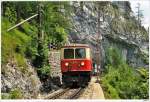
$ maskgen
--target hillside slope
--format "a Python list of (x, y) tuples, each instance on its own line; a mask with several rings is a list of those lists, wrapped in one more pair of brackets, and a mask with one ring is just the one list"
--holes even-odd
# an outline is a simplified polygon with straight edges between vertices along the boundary
[(37, 75), (37, 73), (35, 69), (33, 67), (30, 60), (25, 57), (26, 49), (29, 45), (31, 41), (31, 36), (28, 35), (34, 33), (36, 29), (28, 23), (26, 23), (23, 25), (22, 26), (23, 31), (16, 29), (12, 30), (11, 32), (7, 32), (7, 28), (11, 26), (12, 25), (7, 19), (3, 18), (2, 21), (2, 58), (1, 77), (1, 86), (2, 98), (7, 99), (12, 98), (10, 99), (23, 98), (27, 99), (31, 98), (35, 98), (37, 97), (39, 92), (40, 92), (41, 83)]

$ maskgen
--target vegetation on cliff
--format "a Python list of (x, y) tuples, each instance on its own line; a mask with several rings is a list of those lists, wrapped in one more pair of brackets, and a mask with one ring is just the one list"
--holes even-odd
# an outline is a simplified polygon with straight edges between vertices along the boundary
[[(31, 65), (35, 67), (41, 80), (45, 80), (44, 79), (49, 77), (50, 73), (50, 66), (48, 62), (48, 58), (49, 44), (53, 43), (57, 43), (57, 46), (61, 46), (65, 43), (67, 39), (68, 29), (70, 25), (68, 21), (68, 17), (70, 10), (68, 4), (68, 2), (37, 2), (9, 2), (5, 1), (7, 2), (2, 2), (2, 74), (5, 73), (5, 66), (9, 63), (13, 62), (13, 64), (19, 66), (16, 68), (20, 68), (22, 73), (28, 73), (27, 58), (31, 63)], [(39, 4), (42, 5), (41, 10), (42, 18), (41, 16), (42, 21), (42, 25), (40, 29), (43, 35), (41, 38), (39, 38), (38, 34), (39, 32), (39, 21), (38, 17), (36, 17), (18, 27), (11, 30), (12, 31), (7, 31), (7, 29), (11, 27), (25, 19), (39, 12), (38, 11)], [(23, 97), (19, 95), (18, 91), (10, 91), (10, 97), (8, 98), (20, 98)], [(38, 39), (42, 39), (40, 43)]]
[[(111, 99), (148, 99), (149, 97), (149, 90), (148, 92), (149, 86), (149, 70), (146, 68), (134, 68), (126, 63), (126, 62), (123, 58), (121, 52), (121, 50), (116, 47), (112, 46), (110, 48), (109, 47), (105, 53), (106, 55), (106, 63), (105, 70), (101, 77), (102, 81), (102, 83), (101, 81), (104, 91), (105, 97)], [(111, 17), (110, 23), (109, 25), (111, 29), (110, 36), (117, 35), (123, 35), (128, 36), (127, 39), (130, 40), (136, 39), (140, 39), (143, 41), (148, 41), (148, 33), (142, 25), (137, 21), (135, 16), (133, 16), (132, 11), (130, 5), (130, 3), (128, 2), (120, 2), (120, 4), (123, 4), (124, 3), (124, 5), (119, 5), (118, 2), (115, 2), (111, 3), (102, 3), (105, 4), (101, 7), (104, 14), (102, 15)], [(146, 55), (140, 55), (141, 52), (139, 50), (139, 56), (144, 59), (144, 63), (146, 64), (148, 63)], [(118, 7), (121, 6), (120, 8)], [(116, 39), (115, 40), (117, 43)]]
[(148, 99), (149, 97), (149, 92), (148, 94), (149, 87), (149, 85), (148, 80), (149, 82), (149, 76), (148, 69), (144, 68), (141, 68), (135, 69), (125, 63), (125, 62), (120, 55), (119, 49), (111, 47), (108, 50), (107, 55), (107, 59), (108, 65), (107, 63), (106, 69), (102, 76), (102, 86), (104, 90), (105, 97), (111, 99)]
[[(61, 46), (67, 39), (67, 32), (70, 25), (67, 21), (68, 19), (69, 9), (65, 9), (70, 6), (68, 6), (67, 2), (59, 2), (61, 3), (55, 2), (48, 2), (50, 3), (44, 2), (43, 3), (37, 2), (3, 2), (2, 5), (2, 56), (2, 64), (4, 64), (8, 62), (9, 58), (10, 58), (14, 56), (17, 61), (17, 63), (24, 66), (25, 65), (23, 61), (25, 60), (22, 60), (26, 57), (32, 60), (34, 66), (41, 68), (48, 65), (48, 58), (47, 60), (48, 52), (48, 47), (50, 43), (56, 43), (57, 41), (57, 45)], [(39, 46), (39, 50), (38, 47), (38, 22), (37, 18), (35, 18), (25, 23), (19, 27), (7, 32), (7, 29), (17, 23), (24, 19), (25, 19), (38, 12), (38, 5), (41, 4), (42, 6), (42, 25), (41, 30), (44, 31), (44, 37), (41, 44)], [(60, 10), (64, 10), (63, 12)]]
[(104, 20), (105, 22), (108, 16), (109, 18), (109, 26), (111, 31), (110, 34), (128, 34), (130, 36), (129, 39), (131, 38), (134, 39), (138, 39), (136, 38), (146, 40), (148, 41), (148, 33), (145, 29), (144, 26), (141, 25), (136, 18), (137, 17), (133, 15), (133, 12), (130, 5), (130, 2), (126, 1), (122, 2), (117, 1), (115, 2), (116, 1), (113, 2), (106, 1), (98, 3), (95, 5), (100, 6), (100, 10), (102, 14)]

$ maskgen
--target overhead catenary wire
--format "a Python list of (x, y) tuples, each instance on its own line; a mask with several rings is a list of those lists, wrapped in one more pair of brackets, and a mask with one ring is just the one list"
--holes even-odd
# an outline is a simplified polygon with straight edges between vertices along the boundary
[(37, 16), (38, 16), (38, 14), (34, 14), (34, 15), (26, 19), (19, 23), (8, 29), (7, 28), (7, 32), (19, 26), (27, 21), (28, 21), (33, 18)]

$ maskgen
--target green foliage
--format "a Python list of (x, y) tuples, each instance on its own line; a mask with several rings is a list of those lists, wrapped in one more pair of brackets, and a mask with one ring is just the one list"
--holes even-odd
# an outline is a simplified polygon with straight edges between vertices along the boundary
[(17, 2), (3, 1), (2, 4), (3, 10), (3, 14), (2, 12), (3, 17), (6, 17), (11, 23), (15, 23), (21, 20), (22, 19), (28, 18), (30, 16), (36, 13), (37, 9), (37, 2), (23, 2), (25, 1), (21, 2)]
[(23, 55), (16, 53), (15, 55), (15, 59), (17, 62), (18, 67), (21, 72), (23, 73), (27, 73), (28, 71), (25, 59)]
[[(70, 10), (68, 2), (50, 2), (48, 3), (43, 3), (44, 7), (43, 8), (43, 16), (44, 14), (43, 19), (44, 19), (43, 23), (44, 23), (43, 29), (47, 35), (49, 41), (53, 41), (54, 43), (54, 41), (58, 43), (65, 42), (66, 40), (67, 35), (68, 31), (69, 27), (70, 29), (71, 24), (70, 24), (68, 15), (70, 14)], [(63, 11), (65, 12), (62, 12)]]
[(144, 68), (141, 68), (137, 69), (139, 76), (139, 85), (136, 87), (138, 88), (137, 92), (142, 98), (147, 99), (149, 96), (148, 87), (149, 89), (149, 70)]
[(22, 67), (20, 66), (26, 66), (26, 65), (25, 61), (24, 56), (23, 56), (20, 54), (15, 54), (15, 59), (17, 60), (18, 64), (18, 66)]
[(31, 44), (28, 44), (30, 45), (26, 48), (26, 52), (25, 53), (27, 58), (29, 58), (33, 60), (34, 60), (37, 55), (38, 55), (37, 48), (35, 46), (31, 46)]
[(1, 99), (9, 99), (9, 94), (7, 94), (1, 93)]
[(50, 75), (50, 66), (44, 66), (41, 68), (39, 68), (40, 73), (43, 75)]
[[(42, 25), (43, 25), (41, 29), (43, 30), (45, 35), (43, 36), (45, 37), (44, 40), (39, 40), (38, 43), (37, 49), (37, 53), (33, 62), (34, 64), (38, 69), (38, 73), (41, 77), (43, 75), (44, 77), (48, 76), (50, 68), (48, 62), (48, 44), (54, 42), (52, 43), (57, 43), (58, 47), (59, 46), (67, 40), (67, 35), (68, 29), (70, 26), (69, 21), (66, 20), (68, 20), (68, 16), (65, 14), (68, 13), (69, 15), (69, 9), (67, 9), (68, 7), (68, 2), (51, 2), (47, 3), (40, 3), (42, 6)], [(61, 11), (64, 10), (64, 12)], [(48, 72), (47, 71), (48, 69)]]
[[(34, 66), (37, 67), (38, 73), (40, 73), (39, 75), (47, 76), (50, 69), (48, 61), (48, 44), (51, 43), (56, 43), (60, 47), (66, 42), (67, 38), (67, 34), (69, 29), (71, 25), (69, 19), (70, 11), (70, 7), (69, 2), (2, 2), (2, 54), (2, 64), (3, 64), (7, 63), (10, 58), (14, 59), (17, 63), (20, 68), (20, 69), (24, 74), (27, 70), (25, 69), (27, 68), (26, 63), (25, 57), (26, 57), (31, 60)], [(35, 18), (8, 32), (6, 32), (7, 29), (17, 23), (37, 13), (39, 4), (42, 5), (41, 16), (42, 14), (42, 27), (40, 28), (41, 32), (43, 32), (44, 36), (40, 37), (39, 37), (38, 33), (39, 29), (39, 24), (37, 18)]]
[(10, 92), (10, 97), (9, 95), (10, 99), (22, 99), (23, 97), (23, 95), (20, 89), (16, 88), (18, 89), (15, 89)]
[[(116, 47), (117, 48), (110, 47), (107, 51), (106, 59), (108, 64), (116, 66), (120, 65), (123, 61), (123, 60), (120, 53), (119, 49)], [(114, 59), (115, 59), (115, 60), (114, 61)]]
[(37, 48), (38, 44), (37, 33), (37, 28), (36, 27), (31, 25), (27, 22), (25, 23), (21, 26), (23, 31), (27, 33), (26, 34), (32, 38), (27, 44), (25, 52), (26, 57), (32, 60), (33, 61), (38, 54)]
[(141, 68), (137, 69), (137, 70), (142, 78), (146, 80), (143, 80), (143, 81), (147, 82), (145, 81), (149, 81), (147, 79), (149, 78), (148, 74), (149, 75), (148, 69), (142, 68)]
[(37, 68), (39, 68), (43, 67), (43, 66), (48, 64), (48, 47), (47, 43), (42, 42), (40, 43), (39, 44), (37, 49), (38, 53), (35, 57), (35, 59), (33, 63)]
[(48, 78), (50, 74), (50, 66), (48, 62), (48, 48), (47, 44), (43, 42), (44, 43), (39, 43), (38, 48), (37, 52), (38, 50), (38, 55), (35, 56), (35, 59), (33, 63), (35, 67), (36, 66), (38, 68), (37, 71), (39, 76), (41, 80), (44, 80)]
[(30, 43), (31, 38), (24, 33), (19, 31), (20, 30), (15, 30), (17, 29), (10, 31), (12, 32), (6, 32), (7, 27), (10, 25), (11, 25), (10, 22), (7, 21), (7, 19), (3, 19), (2, 24), (3, 25), (2, 28), (2, 62), (3, 64), (8, 62), (9, 58), (14, 58), (15, 56), (15, 54), (22, 54), (20, 55), (24, 56), (24, 52), (26, 51), (26, 45), (29, 41)]
[(17, 19), (16, 17), (17, 17), (15, 9), (14, 5), (15, 6), (12, 2), (2, 2), (3, 10), (3, 15), (10, 21), (8, 22), (15, 23)]
[(41, 80), (44, 80), (48, 78), (49, 76), (50, 78), (50, 65), (44, 65), (44, 66), (38, 69), (38, 74)]
[(108, 61), (108, 65), (106, 66), (106, 70), (107, 70), (104, 74), (102, 78), (102, 86), (104, 89), (104, 93), (107, 98), (114, 99), (119, 99), (117, 98), (124, 99), (147, 99), (149, 97), (148, 94), (148, 70), (144, 68), (140, 68), (136, 71), (131, 67), (126, 64), (122, 59), (120, 56), (118, 49), (112, 48), (110, 48), (108, 52), (108, 56), (107, 57)]
[[(37, 30), (36, 26), (32, 25), (30, 24), (32, 23), (26, 22), (22, 25), (21, 26), (22, 29), (21, 30), (29, 36), (33, 37), (37, 36)], [(22, 18), (21, 21), (23, 20)]]

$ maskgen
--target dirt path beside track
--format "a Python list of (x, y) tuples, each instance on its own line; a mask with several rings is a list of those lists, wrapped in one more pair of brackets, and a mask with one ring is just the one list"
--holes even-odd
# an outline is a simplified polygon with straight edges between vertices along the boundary
[(100, 85), (97, 81), (97, 78), (96, 77), (92, 77), (91, 81), (86, 89), (80, 97), (79, 99), (105, 99), (103, 91)]

